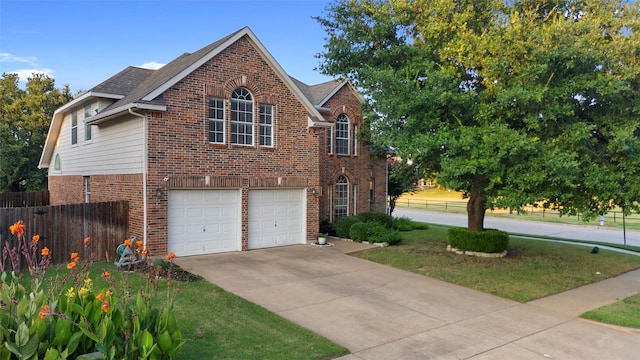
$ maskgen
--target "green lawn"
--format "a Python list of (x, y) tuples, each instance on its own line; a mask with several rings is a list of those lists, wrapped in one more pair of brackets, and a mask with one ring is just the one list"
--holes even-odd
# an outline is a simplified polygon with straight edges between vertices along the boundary
[(640, 268), (640, 257), (601, 249), (598, 254), (591, 254), (588, 247), (510, 237), (507, 257), (499, 259), (473, 257), (456, 255), (446, 250), (447, 242), (447, 226), (431, 226), (429, 230), (417, 230), (404, 233), (401, 245), (369, 250), (355, 255), (359, 257), (379, 263), (387, 264), (405, 270), (450, 282), (481, 291), (522, 302), (528, 301), (564, 291), (615, 276), (631, 270)]
[[(202, 279), (194, 281), (172, 281), (170, 285), (177, 288), (174, 301), (175, 314), (183, 336), (187, 341), (175, 359), (328, 359), (348, 354), (348, 350), (261, 307), (226, 291)], [(103, 269), (109, 271), (117, 283), (128, 287), (133, 294), (146, 285), (147, 275), (141, 272), (119, 272), (112, 263), (96, 262), (91, 265), (90, 275), (96, 286), (105, 287), (106, 283), (100, 276)], [(167, 303), (167, 281), (162, 278), (159, 282), (155, 301), (159, 307)], [(69, 274), (65, 267), (49, 269), (47, 275), (51, 280), (57, 273)]]
[(640, 329), (640, 294), (637, 294), (621, 300), (613, 304), (608, 305), (595, 310), (586, 312), (581, 316), (584, 318), (621, 326), (636, 328)]

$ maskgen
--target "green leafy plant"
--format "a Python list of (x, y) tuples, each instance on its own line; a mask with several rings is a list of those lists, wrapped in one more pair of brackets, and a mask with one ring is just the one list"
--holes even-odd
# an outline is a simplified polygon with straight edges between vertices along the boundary
[(367, 222), (374, 221), (379, 223), (383, 225), (388, 228), (393, 228), (393, 217), (383, 212), (370, 211), (372, 212), (367, 212), (361, 213), (356, 216), (359, 220), (366, 223)]
[[(134, 291), (124, 284), (116, 282), (106, 270), (101, 273), (107, 284), (106, 288), (96, 289), (93, 281), (88, 275), (90, 262), (81, 262), (77, 252), (71, 253), (71, 260), (66, 267), (70, 271), (72, 286), (60, 288), (53, 285), (49, 287), (47, 296), (40, 281), (49, 263), (49, 252), (47, 248), (42, 248), (40, 261), (36, 256), (38, 236), (34, 236), (30, 247), (26, 242), (24, 225), (21, 221), (11, 226), (11, 232), (18, 237), (18, 247), (11, 249), (6, 243), (3, 252), (0, 291), (0, 353), (0, 359), (43, 359), (47, 360), (84, 358), (125, 359), (172, 359), (185, 343), (173, 313), (172, 296), (168, 296), (169, 302), (159, 309), (150, 301), (156, 296), (158, 276), (153, 270), (149, 272), (146, 286)], [(4, 268), (8, 257), (14, 270), (19, 268), (21, 259), (25, 261), (30, 273), (31, 283), (27, 285), (21, 276), (14, 272), (8, 273)], [(169, 264), (168, 281), (175, 254), (171, 253), (165, 258)], [(167, 292), (175, 292), (174, 288), (168, 285)], [(85, 249), (88, 245), (90, 238), (85, 238)]]
[(357, 217), (351, 216), (342, 216), (337, 219), (335, 223), (336, 233), (338, 237), (343, 238), (350, 238), (350, 229), (352, 225), (361, 221)]
[(465, 228), (455, 227), (448, 230), (449, 244), (452, 247), (461, 250), (489, 253), (500, 253), (507, 249), (509, 239), (509, 235), (505, 232), (493, 229), (487, 229), (483, 231), (472, 231)]

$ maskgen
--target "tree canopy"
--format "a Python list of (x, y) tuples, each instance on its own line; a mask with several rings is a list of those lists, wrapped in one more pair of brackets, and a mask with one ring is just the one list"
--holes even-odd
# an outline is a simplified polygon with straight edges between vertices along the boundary
[(43, 74), (34, 74), (28, 79), (24, 90), (19, 87), (19, 79), (17, 74), (9, 73), (4, 73), (0, 81), (0, 192), (12, 191), (13, 192), (42, 190), (46, 189), (46, 182), (47, 172), (37, 168), (52, 117), (55, 110), (72, 99), (68, 85), (61, 90), (55, 88), (54, 80)]
[(416, 184), (418, 180), (418, 169), (416, 165), (414, 165), (412, 160), (392, 158), (387, 159), (388, 175), (387, 193), (389, 205), (388, 208), (388, 215), (392, 215), (397, 201), (404, 193), (411, 193), (416, 190)]
[(320, 55), (322, 73), (349, 78), (365, 96), (372, 141), (383, 146), (394, 146), (399, 156), (415, 160), (427, 176), (437, 174), (439, 184), (468, 196), (468, 228), (482, 231), (486, 209), (499, 208), (519, 209), (529, 203), (558, 209), (563, 213), (581, 212), (593, 215), (621, 206), (627, 211), (638, 206), (640, 184), (636, 181), (640, 175), (640, 70), (639, 11), (637, 3), (614, 0), (509, 0), (338, 0), (329, 5), (324, 16), (316, 18), (327, 33), (324, 50)]

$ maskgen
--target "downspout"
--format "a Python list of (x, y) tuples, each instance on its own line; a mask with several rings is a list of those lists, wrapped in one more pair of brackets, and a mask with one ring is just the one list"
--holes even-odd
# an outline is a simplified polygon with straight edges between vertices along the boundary
[(142, 118), (143, 122), (143, 163), (142, 167), (143, 185), (143, 249), (147, 249), (147, 221), (148, 223), (147, 214), (147, 157), (148, 153), (147, 144), (147, 116), (135, 112), (130, 108), (128, 108), (128, 112), (132, 115)]

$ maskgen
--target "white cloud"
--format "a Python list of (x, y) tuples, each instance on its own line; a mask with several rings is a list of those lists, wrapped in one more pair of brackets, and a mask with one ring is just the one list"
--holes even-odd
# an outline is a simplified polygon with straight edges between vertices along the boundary
[(0, 53), (0, 62), (11, 62), (26, 63), (32, 66), (36, 66), (37, 64), (37, 58), (32, 56), (25, 57), (21, 57), (13, 54), (7, 53)]
[(140, 65), (138, 67), (149, 69), (156, 70), (164, 66), (166, 64), (159, 63), (155, 61), (151, 61)]
[(53, 78), (54, 70), (46, 68), (42, 68), (38, 69), (22, 69), (7, 71), (4, 72), (9, 73), (17, 73), (19, 78), (20, 83), (26, 83), (28, 78), (32, 77), (34, 73), (43, 73), (49, 77)]

